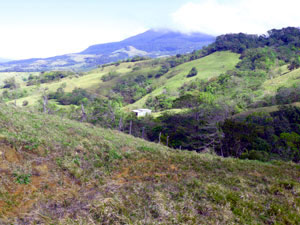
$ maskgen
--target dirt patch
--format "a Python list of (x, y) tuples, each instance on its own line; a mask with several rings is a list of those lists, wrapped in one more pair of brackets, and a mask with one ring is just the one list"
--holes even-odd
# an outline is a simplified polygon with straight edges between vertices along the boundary
[(21, 156), (18, 154), (17, 154), (16, 150), (10, 147), (6, 147), (8, 148), (5, 148), (4, 153), (5, 158), (8, 162), (13, 163), (19, 163), (21, 159)]
[[(50, 199), (55, 202), (63, 202), (65, 198), (72, 198), (78, 195), (80, 188), (69, 176), (57, 167), (56, 163), (44, 158), (40, 158), (39, 155), (44, 150), (39, 148), (40, 152), (31, 152), (31, 154), (24, 150), (17, 151), (13, 148), (0, 141), (0, 173), (1, 177), (0, 182), (0, 217), (5, 218), (10, 218), (13, 222), (13, 218), (22, 218), (38, 211), (40, 205), (45, 203)], [(22, 181), (18, 180), (17, 175), (13, 174), (16, 172), (19, 175), (29, 175), (25, 183), (21, 183)]]
[[(178, 181), (177, 170), (178, 172), (178, 167), (172, 164), (168, 165), (168, 162), (165, 162), (164, 165), (161, 165), (160, 162), (154, 161), (144, 158), (141, 159), (136, 161), (125, 167), (123, 167), (122, 171), (113, 176), (113, 180), (119, 185), (121, 185), (133, 182), (140, 182), (152, 180), (154, 179), (167, 177), (174, 180), (174, 181)], [(166, 167), (162, 170), (166, 172), (160, 172), (162, 171), (161, 166)]]
[(249, 173), (249, 175), (257, 177), (261, 177), (264, 176), (256, 171)]

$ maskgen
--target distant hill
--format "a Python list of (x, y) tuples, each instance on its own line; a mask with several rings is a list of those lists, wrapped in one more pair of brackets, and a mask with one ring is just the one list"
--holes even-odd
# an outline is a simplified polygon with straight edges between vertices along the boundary
[(137, 49), (141, 50), (147, 53), (152, 56), (169, 55), (173, 55), (179, 53), (184, 53), (192, 51), (196, 49), (200, 49), (205, 45), (207, 45), (213, 42), (215, 38), (212, 36), (200, 33), (184, 34), (179, 32), (167, 31), (161, 31), (150, 30), (138, 35), (124, 40), (120, 42), (104, 44), (90, 46), (80, 54), (93, 54), (97, 55), (102, 54), (109, 54), (112, 52), (117, 51), (128, 46), (132, 46)]
[(79, 53), (69, 54), (47, 58), (38, 58), (14, 61), (0, 63), (0, 71), (17, 71), (21, 72), (26, 71), (36, 71), (59, 70), (84, 70), (94, 68), (98, 65), (113, 62), (135, 56), (140, 55), (138, 56), (158, 57), (190, 52), (200, 49), (204, 46), (212, 43), (215, 39), (215, 37), (201, 33), (197, 33), (185, 34), (178, 32), (163, 30), (158, 31), (154, 30), (149, 30), (143, 33), (118, 42), (104, 44), (94, 45)]

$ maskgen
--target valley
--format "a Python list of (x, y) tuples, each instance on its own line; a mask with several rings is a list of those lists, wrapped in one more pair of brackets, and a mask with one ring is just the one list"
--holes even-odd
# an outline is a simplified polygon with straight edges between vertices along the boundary
[[(300, 212), (300, 29), (292, 27), (269, 30), (268, 35), (228, 34), (217, 36), (214, 42), (202, 42), (207, 36), (198, 34), (183, 36), (177, 33), (147, 32), (141, 36), (133, 37), (122, 42), (92, 46), (81, 53), (85, 55), (100, 54), (118, 54), (118, 58), (105, 61), (94, 61), (88, 65), (75, 64), (70, 67), (36, 67), (31, 71), (26, 63), (16, 70), (14, 66), (0, 74), (0, 224), (198, 224), (299, 224)], [(151, 110), (151, 115), (138, 117), (131, 111), (138, 109)], [(152, 48), (160, 54), (150, 56), (146, 48), (149, 43), (157, 43)], [(164, 43), (169, 41), (173, 37), (171, 45), (181, 46), (174, 50)], [(168, 49), (168, 56), (163, 56), (162, 48)], [(137, 43), (135, 47), (125, 47), (133, 42)], [(186, 40), (186, 46), (179, 45)]]

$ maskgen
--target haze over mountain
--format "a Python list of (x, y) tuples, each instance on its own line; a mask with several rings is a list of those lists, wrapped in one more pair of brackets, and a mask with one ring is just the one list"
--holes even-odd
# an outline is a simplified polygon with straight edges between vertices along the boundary
[(0, 63), (0, 71), (35, 71), (58, 70), (80, 70), (92, 68), (98, 65), (117, 61), (136, 56), (158, 57), (186, 53), (191, 52), (211, 43), (215, 40), (214, 36), (201, 33), (196, 33), (186, 34), (174, 31), (166, 30), (149, 30), (141, 34), (131, 37), (119, 42), (94, 45), (79, 53), (68, 54), (64, 55), (47, 58), (37, 58)]
[(0, 58), (0, 63), (2, 63), (12, 61), (12, 60), (4, 58)]

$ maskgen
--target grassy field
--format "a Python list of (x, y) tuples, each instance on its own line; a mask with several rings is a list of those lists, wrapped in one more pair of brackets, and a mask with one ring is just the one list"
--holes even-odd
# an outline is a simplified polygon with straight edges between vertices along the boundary
[[(76, 88), (80, 88), (87, 89), (93, 91), (100, 86), (102, 82), (101, 77), (107, 74), (112, 71), (117, 72), (121, 74), (125, 74), (131, 71), (131, 66), (133, 66), (133, 63), (123, 63), (118, 66), (110, 66), (103, 68), (93, 70), (82, 76), (70, 77), (65, 78), (60, 80), (56, 82), (49, 83), (45, 83), (38, 86), (25, 86), (25, 82), (21, 82), (21, 90), (25, 90), (30, 94), (27, 97), (21, 98), (17, 100), (17, 105), (21, 106), (26, 99), (29, 103), (29, 105), (34, 105), (41, 97), (44, 89), (47, 88), (48, 92), (53, 92), (55, 91), (64, 84), (66, 85), (65, 92), (72, 92)], [(28, 73), (21, 73), (17, 76), (28, 76)]]
[(32, 113), (1, 105), (0, 114), (0, 224), (168, 224), (300, 224), (300, 165), (275, 161), (268, 163), (219, 157), (212, 154), (198, 154), (193, 152), (174, 150), (158, 144), (152, 143), (115, 131), (95, 127), (91, 125), (68, 120), (53, 116)]
[[(178, 96), (178, 89), (185, 83), (196, 79), (200, 79), (207, 80), (211, 78), (219, 76), (222, 73), (228, 70), (233, 68), (239, 61), (239, 55), (231, 52), (217, 52), (205, 57), (200, 59), (185, 63), (174, 68), (170, 70), (167, 74), (160, 78), (159, 83), (160, 83), (159, 87), (135, 103), (126, 107), (126, 109), (142, 108), (149, 96), (156, 96), (165, 92), (172, 96)], [(198, 73), (195, 77), (187, 78), (187, 75), (193, 67), (197, 67)]]
[[(53, 92), (55, 91), (64, 84), (66, 85), (65, 91), (70, 92), (76, 88), (83, 88), (101, 95), (108, 95), (112, 88), (122, 79), (139, 75), (147, 75), (149, 72), (158, 71), (161, 65), (153, 60), (145, 60), (147, 61), (123, 63), (117, 66), (113, 65), (91, 71), (82, 76), (73, 76), (65, 78), (55, 82), (42, 84), (38, 86), (27, 86), (23, 79), (28, 77), (30, 73), (3, 73), (0, 82), (9, 77), (13, 76), (17, 76), (17, 82), (21, 84), (20, 89), (27, 92), (29, 96), (17, 99), (17, 105), (21, 106), (24, 100), (29, 101), (29, 105), (35, 105), (39, 99), (40, 101), (44, 88), (49, 92)], [(158, 79), (155, 79), (153, 85), (155, 87), (153, 92), (152, 92), (134, 104), (126, 108), (131, 108), (142, 107), (149, 95), (155, 96), (161, 94), (164, 90), (171, 96), (178, 96), (178, 88), (182, 86), (184, 83), (198, 78), (206, 80), (219, 75), (223, 72), (234, 67), (239, 60), (239, 55), (229, 52), (218, 52), (203, 58), (186, 63), (173, 68), (166, 74)], [(111, 72), (118, 73), (118, 77), (106, 82), (101, 81), (101, 77)], [(198, 71), (198, 75), (189, 79), (186, 76), (193, 67), (196, 67)]]
[[(277, 111), (279, 108), (278, 104), (273, 106), (265, 107), (261, 107), (253, 109), (248, 110), (244, 112), (234, 115), (234, 118), (238, 118), (239, 117), (243, 118), (246, 117), (251, 114), (255, 112), (264, 112), (269, 113)], [(296, 103), (288, 104), (292, 106), (300, 107), (300, 102), (294, 102)]]
[(3, 85), (4, 84), (4, 80), (11, 78), (15, 78), (17, 82), (21, 84), (22, 86), (25, 83), (24, 80), (27, 79), (30, 74), (35, 75), (40, 74), (36, 72), (30, 72), (32, 73), (26, 72), (0, 72), (0, 85)]
[(291, 87), (296, 84), (299, 85), (300, 81), (300, 69), (297, 69), (290, 72), (288, 72), (284, 74), (273, 79), (268, 80), (262, 85), (265, 93), (268, 94), (272, 94), (276, 93), (277, 89), (280, 87)]

